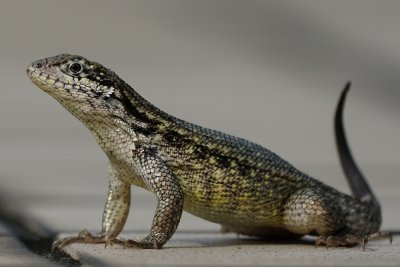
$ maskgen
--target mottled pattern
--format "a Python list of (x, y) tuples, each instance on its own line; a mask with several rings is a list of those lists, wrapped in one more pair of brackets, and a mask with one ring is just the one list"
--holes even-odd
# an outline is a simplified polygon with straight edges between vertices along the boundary
[[(84, 231), (80, 235), (60, 242), (117, 243), (121, 241), (116, 237), (122, 230), (128, 214), (130, 202), (130, 185), (134, 184), (146, 188), (156, 195), (158, 203), (150, 233), (143, 241), (128, 240), (125, 245), (147, 248), (161, 248), (172, 236), (178, 225), (183, 209), (195, 215), (223, 225), (225, 230), (250, 235), (264, 237), (272, 236), (293, 237), (309, 234), (325, 236), (349, 234), (364, 235), (373, 233), (379, 230), (381, 218), (379, 205), (375, 199), (362, 201), (329, 187), (299, 171), (271, 151), (249, 141), (189, 123), (176, 118), (160, 110), (144, 99), (133, 89), (110, 70), (95, 62), (90, 61), (82, 57), (63, 54), (34, 62), (28, 67), (28, 74), (35, 84), (58, 101), (87, 127), (110, 160), (109, 193), (103, 217), (103, 229), (99, 235), (93, 236)], [(320, 239), (321, 244), (327, 240)]]
[(177, 178), (158, 155), (157, 149), (144, 145), (137, 148), (135, 152), (134, 163), (135, 168), (141, 175), (148, 189), (157, 195), (158, 203), (156, 211), (153, 221), (150, 234), (145, 239), (145, 241), (155, 245), (157, 247), (162, 247), (170, 238), (175, 231), (180, 220), (183, 208), (184, 195)]
[(288, 198), (284, 211), (284, 224), (289, 231), (299, 234), (308, 234), (314, 231), (321, 235), (327, 235), (336, 231), (339, 224), (340, 225), (344, 225), (341, 209), (336, 202), (331, 203), (329, 198), (325, 197), (324, 192), (317, 188), (304, 188), (306, 189), (299, 190)]

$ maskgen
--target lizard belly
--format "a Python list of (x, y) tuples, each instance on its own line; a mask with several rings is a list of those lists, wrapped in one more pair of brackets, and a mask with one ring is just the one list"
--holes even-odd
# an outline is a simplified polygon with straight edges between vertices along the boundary
[(192, 172), (188, 173), (176, 172), (184, 193), (184, 210), (194, 215), (213, 222), (225, 225), (247, 227), (265, 227), (263, 226), (275, 227), (282, 226), (283, 214), (282, 212), (284, 203), (283, 199), (296, 189), (292, 187), (286, 182), (279, 178), (268, 178), (258, 179), (257, 183), (250, 177), (233, 176), (228, 174), (215, 176), (199, 172), (195, 173)]
[[(200, 198), (189, 193), (185, 193), (184, 210), (194, 215), (209, 221), (221, 224), (227, 226), (253, 227), (270, 226), (272, 227), (281, 225), (282, 219), (280, 212), (279, 203), (251, 203), (252, 200), (244, 201), (240, 203), (235, 202), (228, 203), (223, 200), (223, 197), (219, 198), (220, 201), (214, 202), (207, 198)], [(221, 196), (213, 196), (217, 198)]]

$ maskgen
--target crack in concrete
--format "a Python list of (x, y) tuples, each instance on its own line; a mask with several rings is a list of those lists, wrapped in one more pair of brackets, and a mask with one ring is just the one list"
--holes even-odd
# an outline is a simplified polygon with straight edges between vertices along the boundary
[(65, 252), (58, 249), (52, 250), (52, 244), (57, 237), (57, 233), (35, 219), (29, 216), (21, 214), (9, 207), (4, 199), (0, 199), (0, 222), (8, 229), (11, 234), (23, 244), (24, 244), (26, 248), (35, 254), (40, 256), (48, 260), (53, 263), (64, 266), (72, 266), (70, 267), (82, 266), (81, 262), (75, 259)]

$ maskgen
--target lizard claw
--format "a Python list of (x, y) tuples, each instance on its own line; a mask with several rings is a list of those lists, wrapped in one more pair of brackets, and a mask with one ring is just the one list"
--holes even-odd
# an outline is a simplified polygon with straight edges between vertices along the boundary
[(363, 246), (363, 250), (365, 251), (365, 246), (368, 242), (368, 237), (366, 236), (358, 236), (351, 234), (345, 234), (347, 235), (339, 236), (320, 236), (316, 239), (315, 246), (326, 246), (326, 248), (331, 247), (345, 247), (354, 246), (360, 244), (364, 245)]
[(100, 234), (92, 235), (88, 230), (83, 230), (76, 236), (72, 236), (61, 239), (54, 242), (52, 246), (52, 252), (56, 249), (63, 250), (67, 246), (74, 243), (93, 243), (95, 244), (104, 243), (105, 248), (110, 245), (114, 245), (114, 244), (122, 246), (124, 248), (133, 248), (154, 249), (158, 249), (162, 247), (161, 245), (157, 243), (155, 239), (147, 237), (140, 241), (136, 241), (131, 239), (126, 240), (121, 238), (107, 239), (106, 234)]
[(62, 250), (67, 246), (74, 243), (105, 243), (106, 246), (108, 244), (112, 242), (107, 242), (105, 238), (105, 235), (103, 234), (92, 235), (90, 232), (85, 229), (80, 232), (77, 236), (72, 236), (60, 239), (53, 242), (51, 250), (54, 251), (55, 249), (59, 249)]
[(117, 244), (121, 245), (125, 248), (131, 248), (150, 249), (159, 249), (163, 246), (162, 245), (158, 243), (156, 239), (150, 235), (145, 238), (139, 241), (138, 241), (131, 239), (126, 240), (118, 239), (114, 240), (113, 242)]
[(390, 244), (392, 244), (393, 240), (393, 234), (390, 232), (385, 231), (381, 231), (379, 232), (378, 232), (368, 235), (368, 239), (371, 240), (390, 239), (389, 240)]
[(365, 235), (360, 235), (348, 234), (336, 236), (330, 235), (332, 236), (320, 236), (316, 239), (315, 244), (316, 247), (325, 245), (327, 247), (349, 247), (351, 246), (362, 245), (363, 251), (365, 251), (366, 246), (370, 240), (384, 239), (388, 238), (391, 245), (393, 238), (391, 232), (378, 232), (373, 234)]
[(322, 246), (326, 245), (326, 243), (328, 236), (318, 236), (315, 242), (315, 247)]

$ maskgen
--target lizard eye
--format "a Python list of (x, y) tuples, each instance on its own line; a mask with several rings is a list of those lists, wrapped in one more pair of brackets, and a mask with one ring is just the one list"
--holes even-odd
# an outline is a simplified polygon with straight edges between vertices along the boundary
[(69, 69), (71, 72), (72, 73), (76, 75), (77, 74), (78, 74), (83, 71), (83, 65), (80, 63), (76, 62), (69, 64)]
[(39, 69), (43, 67), (43, 64), (39, 62), (38, 62), (34, 64), (33, 67)]

